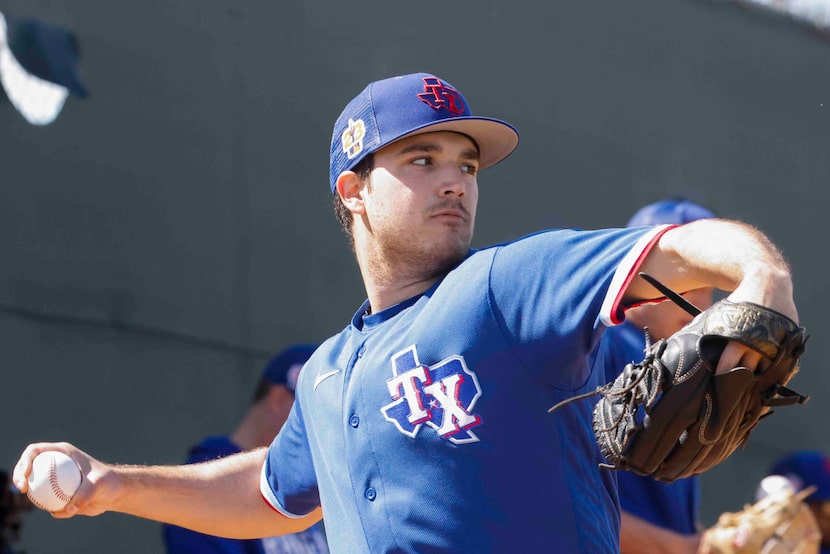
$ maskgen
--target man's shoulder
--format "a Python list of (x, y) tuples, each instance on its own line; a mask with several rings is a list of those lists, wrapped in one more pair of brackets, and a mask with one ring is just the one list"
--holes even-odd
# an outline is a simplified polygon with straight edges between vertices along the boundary
[(645, 229), (616, 228), (586, 229), (582, 228), (558, 228), (537, 231), (508, 241), (491, 244), (491, 245), (470, 251), (470, 257), (504, 249), (517, 250), (524, 248), (534, 249), (546, 246), (565, 248), (569, 249), (583, 245), (591, 249), (595, 249), (604, 245), (615, 248), (626, 243), (634, 244), (639, 237), (644, 234)]
[(474, 249), (470, 251), (470, 256), (486, 252), (494, 249), (498, 249), (514, 245), (526, 243), (535, 239), (548, 238), (564, 238), (575, 233), (582, 233), (585, 231), (578, 229), (569, 229), (561, 228), (559, 229), (550, 229), (542, 230), (520, 236), (506, 241), (494, 243), (480, 248)]

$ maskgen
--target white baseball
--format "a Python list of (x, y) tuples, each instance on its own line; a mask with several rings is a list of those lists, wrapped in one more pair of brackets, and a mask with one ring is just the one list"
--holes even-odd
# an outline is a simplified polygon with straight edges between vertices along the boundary
[(82, 478), (81, 472), (77, 464), (67, 455), (58, 451), (47, 451), (39, 454), (33, 460), (32, 470), (28, 478), (28, 497), (39, 508), (52, 512), (61, 511), (71, 499), (81, 484)]

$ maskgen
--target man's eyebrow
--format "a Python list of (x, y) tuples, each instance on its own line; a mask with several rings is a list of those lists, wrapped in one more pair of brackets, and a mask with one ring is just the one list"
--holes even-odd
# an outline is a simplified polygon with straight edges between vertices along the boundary
[(478, 161), (480, 158), (480, 151), (476, 148), (470, 148), (465, 150), (462, 154), (465, 158)]
[[(422, 152), (426, 153), (433, 152), (441, 152), (442, 149), (439, 145), (427, 142), (417, 142), (407, 146), (399, 151), (397, 155), (403, 155), (415, 152)], [(480, 159), (480, 154), (474, 146), (462, 152), (462, 156), (467, 159), (476, 160)]]
[(442, 150), (440, 146), (432, 143), (422, 142), (416, 142), (409, 145), (402, 149), (397, 153), (402, 154), (407, 154), (413, 152), (432, 152), (436, 151), (440, 152)]

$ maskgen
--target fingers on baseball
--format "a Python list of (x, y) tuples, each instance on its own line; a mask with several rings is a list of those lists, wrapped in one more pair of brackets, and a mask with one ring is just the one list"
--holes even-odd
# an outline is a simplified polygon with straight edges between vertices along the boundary
[(66, 442), (55, 443), (42, 442), (29, 444), (21, 454), (13, 470), (13, 482), (18, 490), (25, 495), (28, 491), (28, 478), (32, 471), (32, 466), (34, 458), (40, 453), (48, 451), (60, 451), (72, 457), (73, 446)]

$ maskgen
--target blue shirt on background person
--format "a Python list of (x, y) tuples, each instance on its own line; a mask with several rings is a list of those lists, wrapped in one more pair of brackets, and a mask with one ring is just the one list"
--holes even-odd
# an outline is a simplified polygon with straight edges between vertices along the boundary
[[(255, 447), (268, 445), (283, 425), (294, 400), (294, 392), (301, 368), (316, 348), (317, 344), (296, 344), (273, 356), (264, 369), (253, 395), (251, 404), (244, 418), (230, 435), (208, 436), (190, 449), (186, 463), (191, 464), (226, 457)], [(246, 540), (230, 539), (200, 533), (172, 525), (163, 525), (163, 539), (167, 554), (328, 554), (328, 548), (322, 522), (300, 533)]]
[[(692, 535), (697, 533), (697, 523), (700, 505), (700, 482), (697, 476), (666, 483), (628, 471), (616, 471), (621, 509), (654, 524), (681, 534)], [(601, 339), (599, 348), (602, 358), (597, 357), (597, 363), (601, 363), (606, 369), (607, 380), (612, 381), (617, 377), (627, 363), (642, 360), (644, 353), (644, 335), (642, 329), (627, 321), (620, 325), (607, 330)]]
[[(698, 517), (700, 506), (700, 479), (696, 476), (667, 483), (627, 471), (617, 471), (621, 517), (620, 547), (622, 554), (650, 554), (670, 551), (676, 554), (692, 554), (697, 552), (701, 536), (698, 527)], [(669, 300), (655, 304), (647, 304), (627, 310), (625, 323), (608, 328), (601, 338), (595, 354), (594, 366), (604, 368), (607, 382), (613, 382), (628, 363), (642, 361), (644, 355), (646, 326), (653, 341), (668, 338), (690, 322), (692, 317)], [(682, 224), (715, 217), (713, 211), (684, 198), (671, 198), (649, 204), (641, 208), (631, 217), (626, 226), (630, 228), (666, 224)], [(711, 306), (714, 289), (707, 288), (684, 292), (684, 297), (702, 310)]]

